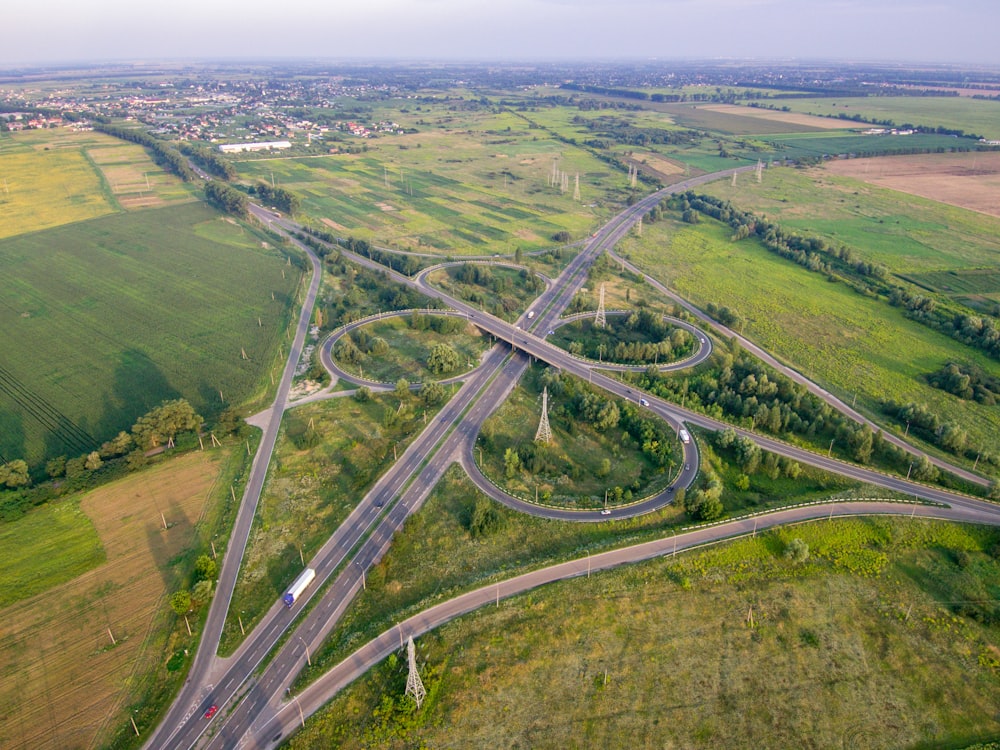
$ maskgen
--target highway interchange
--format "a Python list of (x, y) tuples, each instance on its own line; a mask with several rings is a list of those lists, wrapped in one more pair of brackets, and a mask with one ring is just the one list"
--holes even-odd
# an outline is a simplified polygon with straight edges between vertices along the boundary
[[(216, 651), (292, 381), (305, 338), (321, 275), (320, 263), (313, 252), (299, 243), (310, 259), (312, 275), (288, 359), (272, 408), (260, 419), (264, 432), (222, 565), (215, 598), (209, 612), (187, 683), (145, 746), (152, 748), (224, 747), (271, 747), (349, 682), (398, 646), (405, 635), (417, 635), (459, 614), (542, 583), (605, 568), (749, 532), (749, 519), (711, 526), (682, 535), (555, 566), (468, 594), (429, 610), (376, 639), (297, 696), (288, 699), (290, 685), (364, 585), (364, 572), (384, 556), (396, 531), (419, 508), (449, 466), (457, 460), (490, 496), (522, 511), (553, 518), (592, 521), (608, 519), (599, 512), (547, 508), (510, 497), (487, 482), (471, 457), (480, 425), (513, 388), (532, 357), (583, 378), (617, 396), (637, 402), (639, 395), (632, 387), (595, 369), (593, 363), (573, 357), (534, 333), (553, 330), (599, 254), (610, 251), (641, 217), (666, 195), (753, 168), (745, 167), (685, 181), (636, 202), (605, 225), (531, 306), (536, 316), (511, 325), (427, 285), (422, 276), (412, 280), (369, 260), (342, 250), (353, 261), (376, 269), (435, 298), (509, 346), (495, 345), (452, 397), (307, 564), (316, 570), (317, 579), (291, 610), (276, 601), (232, 657), (218, 658)], [(753, 532), (771, 525), (842, 513), (893, 512), (982, 523), (1000, 523), (1000, 507), (842, 462), (740, 429), (767, 450), (865, 482), (942, 504), (904, 506), (870, 503), (815, 506), (778, 512), (753, 520)], [(677, 429), (683, 421), (714, 430), (727, 425), (644, 394), (651, 410)], [(672, 499), (665, 493), (612, 511), (612, 519), (647, 513)], [(250, 210), (261, 223), (283, 232), (297, 232), (297, 226), (267, 208), (253, 205)], [(675, 482), (685, 487), (695, 480), (699, 462), (695, 440), (685, 446), (684, 466)], [(710, 354), (710, 338), (705, 336), (695, 362)], [(220, 710), (210, 722), (201, 716), (213, 704)], [(331, 368), (328, 345), (323, 352), (324, 363)]]

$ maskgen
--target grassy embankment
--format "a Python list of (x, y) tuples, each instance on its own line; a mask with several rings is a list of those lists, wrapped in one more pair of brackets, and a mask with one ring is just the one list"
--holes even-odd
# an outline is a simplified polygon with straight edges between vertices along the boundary
[(240, 619), (248, 633), (300, 570), (358, 504), (370, 487), (425, 426), (425, 415), (432, 416), (438, 407), (427, 407), (414, 394), (401, 399), (389, 392), (362, 403), (349, 396), (301, 406), (287, 412), (244, 557), (220, 646), (220, 654), (230, 654), (242, 641)]
[[(476, 366), (489, 345), (489, 341), (473, 326), (469, 325), (460, 333), (441, 334), (432, 330), (414, 331), (411, 324), (411, 316), (386, 319), (368, 324), (357, 329), (368, 336), (384, 340), (389, 350), (380, 356), (368, 355), (358, 364), (351, 364), (338, 360), (338, 365), (348, 372), (362, 376), (366, 379), (393, 384), (402, 378), (411, 383), (420, 383), (458, 376)], [(434, 374), (426, 366), (433, 347), (440, 344), (451, 346), (459, 355), (460, 366), (454, 370), (446, 373)]]
[[(959, 747), (1000, 733), (993, 708), (1000, 699), (998, 632), (992, 593), (1000, 584), (996, 531), (919, 520), (855, 519), (795, 526), (719, 547), (556, 584), (469, 615), (419, 639), (418, 650), (430, 698), (419, 713), (402, 697), (406, 659), (392, 658), (340, 695), (291, 742), (291, 747), (453, 745), (560, 747), (632, 743), (667, 747), (833, 746), (863, 738), (866, 747), (933, 746)], [(422, 514), (411, 521), (331, 640), (339, 658), (380, 630), (367, 622), (377, 616), (382, 627), (458, 591), (453, 581), (480, 567), (493, 553), (508, 561), (514, 548), (518, 567), (545, 546), (577, 544), (577, 556), (611, 527), (578, 526), (559, 531), (561, 525), (517, 517), (495, 536), (470, 541), (466, 530), (473, 501), (456, 487), (437, 490)], [(794, 563), (782, 555), (793, 538), (805, 540), (811, 553), (806, 563)], [(478, 576), (477, 583), (514, 573), (495, 563)]]

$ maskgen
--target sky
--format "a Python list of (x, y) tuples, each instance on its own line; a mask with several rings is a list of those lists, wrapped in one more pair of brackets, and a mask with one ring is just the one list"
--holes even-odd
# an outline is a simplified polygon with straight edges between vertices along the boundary
[(128, 0), (31, 0), (7, 4), (0, 16), (0, 68), (70, 61), (149, 61), (161, 59), (263, 59), (284, 58), (466, 60), (524, 60), (780, 58), (1000, 64), (1000, 3), (995, 0), (962, 0), (956, 4), (937, 0), (303, 0), (287, 3), (259, 0), (173, 0), (163, 3)]

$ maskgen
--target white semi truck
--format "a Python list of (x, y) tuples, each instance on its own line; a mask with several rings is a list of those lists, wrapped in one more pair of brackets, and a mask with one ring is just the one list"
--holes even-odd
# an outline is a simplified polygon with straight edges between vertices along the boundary
[(306, 567), (295, 580), (283, 598), (283, 601), (287, 607), (291, 608), (299, 597), (314, 579), (316, 575), (315, 570)]

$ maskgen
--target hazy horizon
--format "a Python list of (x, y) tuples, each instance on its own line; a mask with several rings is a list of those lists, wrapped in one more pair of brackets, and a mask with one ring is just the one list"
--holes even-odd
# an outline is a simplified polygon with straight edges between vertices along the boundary
[(623, 60), (779, 60), (784, 59), (1000, 66), (1000, 49), (994, 33), (1000, 26), (1000, 5), (988, 0), (971, 0), (953, 8), (932, 0), (887, 0), (880, 4), (848, 0), (621, 0), (612, 6), (599, 0), (512, 0), (498, 5), (482, 0), (367, 0), (363, 3), (304, 1), (285, 11), (255, 0), (203, 4), (179, 0), (166, 10), (156, 6), (132, 6), (121, 0), (95, 0), (90, 4), (64, 5), (61, 0), (43, 0), (9, 7), (0, 34), (0, 68), (59, 64), (175, 60), (316, 60), (481, 62)]

